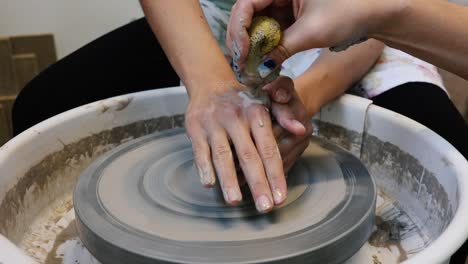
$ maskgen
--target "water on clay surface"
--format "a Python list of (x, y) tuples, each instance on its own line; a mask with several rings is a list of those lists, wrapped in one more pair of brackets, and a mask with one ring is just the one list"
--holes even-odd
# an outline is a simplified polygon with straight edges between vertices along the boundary
[[(84, 247), (77, 235), (75, 227), (75, 218), (72, 201), (72, 195), (68, 194), (46, 209), (42, 214), (33, 224), (20, 243), (20, 247), (40, 263), (53, 264), (95, 264), (99, 263)], [(393, 198), (379, 191), (377, 203), (374, 232), (368, 242), (350, 259), (344, 264), (391, 264), (403, 261), (423, 249), (430, 241), (420, 230), (408, 215), (402, 211)]]

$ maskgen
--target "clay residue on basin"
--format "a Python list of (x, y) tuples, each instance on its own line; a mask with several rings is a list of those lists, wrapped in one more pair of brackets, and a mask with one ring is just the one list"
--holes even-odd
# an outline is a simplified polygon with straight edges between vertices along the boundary
[(362, 134), (357, 132), (346, 129), (340, 126), (337, 126), (323, 121), (317, 120), (316, 123), (319, 136), (328, 140), (344, 148), (352, 153), (357, 156), (359, 156), (362, 143)]
[(398, 263), (400, 263), (408, 258), (406, 250), (402, 247), (401, 242), (401, 229), (405, 228), (406, 224), (396, 220), (386, 221), (380, 216), (376, 216), (375, 222), (377, 229), (372, 233), (370, 239), (369, 237), (369, 242), (372, 246), (377, 247), (384, 247), (391, 251), (390, 246), (394, 246), (398, 248), (399, 254)]
[(355, 154), (358, 155), (376, 181), (377, 185), (387, 193), (401, 200), (401, 206), (406, 206), (405, 210), (416, 214), (411, 216), (424, 231), (427, 239), (429, 241), (437, 237), (446, 227), (450, 222), (454, 214), (454, 207), (453, 202), (450, 202), (447, 193), (437, 179), (434, 173), (425, 168), (420, 161), (394, 144), (382, 141), (376, 137), (367, 133), (362, 134), (324, 121), (317, 121), (319, 136), (326, 138), (332, 142), (341, 146)]
[(437, 179), (434, 173), (425, 168), (420, 161), (408, 153), (396, 146), (388, 142), (383, 142), (376, 137), (371, 135), (365, 134), (361, 151), (361, 159), (375, 179), (378, 185), (386, 192), (399, 199), (401, 206), (406, 207), (406, 211), (413, 213), (412, 219), (419, 220), (417, 223), (426, 235), (429, 240), (435, 238), (443, 231), (453, 218), (454, 212), (446, 191)]
[(7, 192), (0, 204), (0, 232), (15, 243), (19, 242), (36, 215), (60, 196), (72, 190), (78, 176), (94, 159), (116, 146), (130, 139), (139, 137), (154, 132), (176, 127), (182, 127), (184, 123), (183, 114), (173, 116), (166, 116), (140, 121), (106, 130), (86, 137), (74, 142), (64, 145), (62, 150), (47, 155), (38, 163), (31, 168), (17, 183), (14, 187)]
[(58, 234), (54, 242), (52, 249), (47, 256), (44, 262), (46, 264), (62, 264), (64, 255), (57, 255), (57, 253), (59, 246), (66, 242), (66, 241), (77, 238), (77, 233), (75, 225), (75, 220), (69, 223), (69, 224), (62, 232)]
[[(116, 146), (130, 139), (139, 137), (156, 131), (183, 126), (183, 115), (171, 117), (163, 117), (136, 122), (131, 124), (100, 132), (64, 146), (62, 150), (48, 155), (40, 162), (30, 169), (14, 188), (10, 189), (0, 204), (0, 232), (18, 244), (36, 216), (53, 202), (58, 197), (66, 193), (71, 193), (76, 179), (84, 168), (88, 165), (97, 157)], [(430, 214), (427, 223), (433, 225), (438, 231), (443, 230), (452, 217), (453, 212), (445, 192), (432, 172), (425, 170), (416, 159), (395, 146), (378, 140), (370, 135), (366, 135), (363, 144), (360, 140), (361, 134), (349, 131), (341, 127), (322, 122), (320, 135), (330, 139), (335, 142), (350, 150), (356, 147), (363, 148), (361, 157), (373, 176), (377, 178), (378, 185), (382, 186), (390, 179), (403, 189), (408, 188), (413, 196)], [(390, 166), (384, 167), (389, 157), (392, 165), (400, 161), (403, 165), (396, 170)], [(438, 233), (421, 238), (428, 243), (437, 237)], [(422, 243), (420, 248), (415, 248), (407, 254), (412, 254), (426, 246)], [(389, 156), (377, 155), (379, 150)], [(408, 162), (414, 165), (409, 167)]]

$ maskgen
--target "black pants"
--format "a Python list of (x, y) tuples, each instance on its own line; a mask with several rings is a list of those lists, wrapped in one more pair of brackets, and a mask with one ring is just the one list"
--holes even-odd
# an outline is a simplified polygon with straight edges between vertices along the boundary
[(12, 113), (13, 127), (13, 134), (16, 135), (36, 124), (52, 116), (81, 105), (114, 96), (140, 91), (164, 87), (177, 86), (180, 80), (170, 65), (168, 60), (149, 27), (145, 19), (140, 19), (103, 36), (83, 47), (49, 67), (24, 87), (15, 102)]
[[(114, 96), (145, 90), (178, 85), (179, 79), (169, 62), (145, 20), (140, 19), (116, 30), (94, 41), (61, 60), (47, 69), (25, 87), (16, 100), (13, 110), (13, 126), (15, 135), (44, 120), (57, 114), (84, 104)], [(373, 98), (374, 104), (384, 107), (409, 117), (423, 124), (442, 136), (453, 145), (468, 159), (468, 128), (465, 122), (450, 100), (442, 90), (434, 85), (422, 83), (407, 83)], [(460, 251), (456, 257), (458, 261), (453, 263), (464, 263), (461, 256), (466, 256), (466, 246), (464, 252)]]

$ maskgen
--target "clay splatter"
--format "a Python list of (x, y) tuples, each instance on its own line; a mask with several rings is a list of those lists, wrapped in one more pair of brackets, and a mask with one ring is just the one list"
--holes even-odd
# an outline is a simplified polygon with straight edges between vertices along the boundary
[(77, 237), (77, 234), (75, 226), (75, 220), (74, 220), (59, 234), (58, 234), (56, 238), (53, 246), (52, 249), (47, 256), (44, 262), (46, 264), (62, 264), (63, 262), (63, 255), (57, 255), (57, 250), (61, 244), (65, 243), (68, 240), (73, 239)]
[(376, 220), (375, 222), (377, 229), (372, 234), (368, 242), (373, 246), (378, 247), (385, 247), (390, 250), (390, 246), (397, 246), (400, 255), (398, 261), (399, 263), (407, 259), (407, 252), (403, 248), (401, 244), (401, 233), (402, 229), (406, 228), (406, 224), (398, 221), (399, 220), (393, 220), (387, 221), (383, 220), (381, 216), (376, 216)]

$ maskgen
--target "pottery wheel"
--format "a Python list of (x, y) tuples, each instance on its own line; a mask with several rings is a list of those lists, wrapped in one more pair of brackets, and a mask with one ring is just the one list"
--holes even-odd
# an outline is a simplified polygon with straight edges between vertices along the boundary
[(74, 195), (74, 203), (79, 234), (84, 244), (97, 259), (104, 263), (329, 263), (340, 263), (356, 253), (370, 235), (375, 211), (376, 191), (374, 182), (361, 162), (349, 153), (329, 143), (314, 137), (311, 144), (290, 172), (288, 178), (288, 198), (284, 204), (265, 215), (258, 215), (248, 190), (244, 190), (244, 202), (236, 207), (226, 206), (219, 188), (207, 189), (202, 186), (193, 165), (193, 156), (190, 143), (183, 129), (174, 129), (127, 142), (96, 160), (79, 178)]

